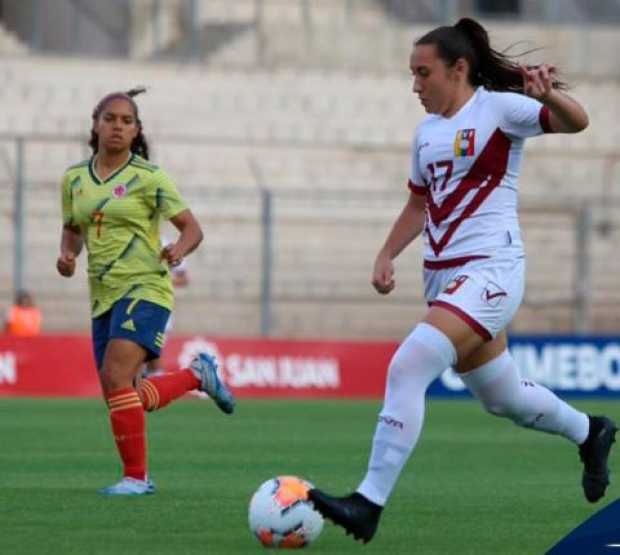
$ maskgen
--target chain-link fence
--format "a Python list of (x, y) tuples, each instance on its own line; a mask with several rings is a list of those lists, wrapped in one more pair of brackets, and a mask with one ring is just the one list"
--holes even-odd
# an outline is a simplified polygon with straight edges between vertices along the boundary
[[(183, 331), (216, 334), (324, 337), (401, 337), (425, 311), (421, 274), (421, 243), (417, 242), (396, 261), (398, 289), (389, 297), (379, 297), (370, 287), (370, 274), (375, 255), (406, 198), (406, 191), (332, 186), (318, 189), (282, 186), (272, 188), (256, 168), (256, 181), (227, 187), (194, 179), (181, 184), (181, 190), (207, 233), (203, 247), (189, 258), (190, 286), (178, 292), (177, 327)], [(620, 264), (615, 252), (620, 234), (620, 205), (595, 199), (580, 201), (543, 201), (524, 197), (521, 212), (528, 256), (528, 280), (525, 302), (513, 325), (517, 331), (617, 331), (620, 327), (620, 288), (616, 287)], [(0, 303), (7, 304), (16, 288), (30, 288), (43, 308), (47, 330), (86, 330), (89, 324), (84, 255), (79, 262), (79, 273), (71, 280), (62, 279), (55, 270), (61, 227), (59, 179), (64, 168), (88, 154), (74, 137), (32, 138), (18, 140), (7, 138), (0, 142), (0, 161), (6, 170), (0, 206), (0, 250), (6, 263), (0, 270)], [(160, 140), (159, 152), (174, 147)]]

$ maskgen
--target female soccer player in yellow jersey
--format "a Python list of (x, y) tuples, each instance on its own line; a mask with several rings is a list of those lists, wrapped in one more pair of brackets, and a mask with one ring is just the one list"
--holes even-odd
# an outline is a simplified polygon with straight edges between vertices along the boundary
[[(217, 375), (217, 364), (214, 357), (201, 353), (193, 360), (189, 368), (142, 380), (136, 390), (134, 382), (145, 362), (159, 356), (167, 320), (173, 307), (173, 292), (169, 268), (177, 265), (200, 244), (203, 236), (200, 226), (180, 195), (174, 183), (165, 172), (148, 162), (148, 149), (134, 97), (145, 89), (134, 89), (127, 92), (115, 92), (104, 97), (94, 109), (90, 144), (94, 156), (67, 169), (62, 181), (63, 230), (57, 268), (61, 276), (70, 277), (75, 273), (76, 260), (85, 242), (88, 253), (88, 272), (92, 318), (92, 335), (95, 357), (103, 394), (108, 406), (113, 434), (124, 469), (123, 480), (99, 491), (107, 495), (140, 495), (154, 493), (155, 489), (147, 474), (147, 466), (144, 411), (160, 409), (187, 392), (196, 389), (206, 392), (226, 414), (233, 413), (235, 399)], [(159, 226), (161, 218), (169, 219), (180, 233), (176, 242), (161, 249)]]

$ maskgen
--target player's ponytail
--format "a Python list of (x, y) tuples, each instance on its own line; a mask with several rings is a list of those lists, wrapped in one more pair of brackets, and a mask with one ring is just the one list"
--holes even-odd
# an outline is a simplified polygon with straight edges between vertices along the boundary
[[(454, 65), (459, 58), (467, 59), (469, 66), (469, 82), (473, 87), (482, 86), (489, 90), (523, 93), (523, 79), (517, 62), (513, 61), (513, 56), (497, 51), (491, 47), (487, 31), (481, 24), (470, 18), (462, 18), (453, 26), (445, 26), (434, 29), (416, 41), (415, 45), (426, 44), (435, 44), (439, 56), (449, 66)], [(567, 85), (552, 75), (554, 88), (565, 89)]]
[(127, 96), (131, 97), (132, 98), (141, 94), (146, 93), (147, 89), (145, 86), (136, 86), (126, 92)]
[(148, 161), (149, 158), (149, 146), (143, 133), (141, 120), (139, 119), (137, 106), (133, 100), (134, 97), (147, 92), (147, 88), (143, 86), (137, 86), (126, 92), (127, 96), (131, 98), (132, 102), (135, 107), (135, 113), (137, 122), (139, 126), (139, 131), (131, 146), (131, 151), (137, 154)]
[[(92, 113), (93, 122), (96, 121), (107, 104), (112, 100), (120, 98), (128, 101), (132, 107), (139, 131), (132, 143), (130, 147), (131, 152), (135, 153), (145, 159), (149, 160), (149, 147), (143, 132), (141, 118), (140, 120), (138, 107), (133, 98), (146, 92), (146, 87), (142, 86), (137, 86), (125, 92), (116, 92), (106, 95), (96, 106)], [(98, 152), (98, 134), (92, 128), (89, 143), (94, 155)]]
[(470, 18), (462, 18), (453, 27), (467, 39), (471, 45), (475, 55), (470, 63), (470, 81), (472, 85), (477, 86), (481, 85), (490, 90), (523, 92), (523, 79), (517, 64), (509, 59), (507, 55), (497, 51), (491, 47), (487, 31), (482, 25)]

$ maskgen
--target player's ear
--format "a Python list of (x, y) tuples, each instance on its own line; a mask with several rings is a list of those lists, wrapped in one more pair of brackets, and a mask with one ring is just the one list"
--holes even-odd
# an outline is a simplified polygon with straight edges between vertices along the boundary
[(455, 73), (461, 76), (465, 79), (467, 79), (469, 70), (469, 62), (463, 57), (459, 57), (455, 62), (453, 66)]

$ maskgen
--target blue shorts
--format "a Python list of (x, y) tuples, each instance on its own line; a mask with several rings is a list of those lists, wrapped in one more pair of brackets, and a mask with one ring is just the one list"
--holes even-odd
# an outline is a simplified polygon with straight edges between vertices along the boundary
[(165, 328), (171, 312), (163, 307), (154, 303), (140, 299), (122, 298), (114, 304), (112, 308), (100, 316), (92, 320), (92, 339), (97, 369), (101, 370), (107, 345), (112, 338), (121, 338), (129, 340), (143, 347), (147, 353), (145, 361), (158, 358), (165, 339)]

